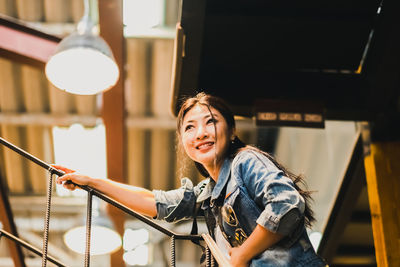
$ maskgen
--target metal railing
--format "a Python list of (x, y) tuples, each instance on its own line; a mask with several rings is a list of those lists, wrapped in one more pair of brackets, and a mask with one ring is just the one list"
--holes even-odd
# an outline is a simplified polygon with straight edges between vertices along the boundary
[[(76, 185), (88, 192), (86, 233), (85, 267), (90, 266), (90, 237), (91, 227), (92, 205), (92, 197), (96, 196), (106, 202), (143, 222), (170, 237), (171, 241), (170, 246), (171, 253), (170, 266), (176, 266), (175, 240), (187, 240), (196, 241), (205, 240), (207, 245), (206, 249), (208, 254), (212, 254), (218, 262), (220, 266), (226, 267), (230, 266), (226, 258), (222, 254), (210, 236), (190, 235), (176, 233), (164, 227), (150, 219), (136, 212), (124, 205), (95, 189), (88, 186)], [(51, 196), (53, 175), (61, 176), (66, 173), (56, 169), (49, 164), (37, 158), (25, 151), (0, 137), (0, 143), (49, 171), (50, 177), (48, 185), (45, 222), (44, 227), (43, 250), (41, 251), (22, 240), (1, 229), (0, 236), (4, 236), (30, 250), (36, 254), (42, 256), (42, 267), (46, 267), (47, 261), (49, 261), (59, 266), (67, 266), (47, 255), (48, 236), (50, 216)], [(213, 264), (212, 256), (207, 261), (207, 266), (212, 266)]]
[[(21, 239), (2, 229), (0, 229), (0, 241), (3, 236), (8, 239), (20, 245), (37, 255), (43, 258), (43, 252), (37, 248), (31, 245), (25, 241)], [(63, 267), (67, 267), (67, 265), (50, 256), (46, 255), (46, 260), (47, 260), (58, 266)]]

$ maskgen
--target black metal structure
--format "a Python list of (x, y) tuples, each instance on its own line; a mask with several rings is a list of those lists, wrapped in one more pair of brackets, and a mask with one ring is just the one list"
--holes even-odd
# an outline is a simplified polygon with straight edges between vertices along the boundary
[(399, 118), (400, 81), (398, 80), (400, 53), (399, 49), (400, 39), (397, 30), (400, 26), (400, 20), (397, 15), (400, 10), (400, 2), (393, 0), (355, 0), (303, 1), (237, 0), (182, 0), (180, 26), (184, 36), (178, 48), (176, 60), (179, 64), (176, 73), (172, 105), (172, 110), (176, 115), (182, 98), (201, 90), (224, 98), (230, 104), (236, 115), (253, 117), (259, 100), (268, 100), (290, 108), (294, 100), (297, 104), (296, 110), (301, 111), (313, 104), (321, 107), (326, 120), (379, 120), (383, 117)]
[[(324, 127), (324, 120), (368, 121), (372, 141), (400, 141), (400, 36), (398, 32), (400, 25), (400, 0), (345, 0), (311, 1), (233, 0), (182, 0), (175, 55), (171, 110), (176, 115), (184, 98), (201, 91), (222, 97), (229, 104), (236, 115), (259, 119), (259, 111), (265, 111), (260, 118), (267, 120), (283, 112), (291, 116), (303, 118), (306, 112), (321, 116), (316, 127)], [(366, 187), (360, 139), (351, 160), (319, 250), (327, 258), (332, 259), (336, 251), (349, 252), (358, 248), (339, 245), (337, 235), (343, 232), (342, 228), (353, 222), (371, 224), (369, 211), (352, 211), (353, 201), (368, 200), (359, 190)], [(300, 119), (296, 123), (271, 119), (269, 126), (295, 126), (314, 127)], [(374, 251), (369, 246), (359, 252), (374, 255)]]

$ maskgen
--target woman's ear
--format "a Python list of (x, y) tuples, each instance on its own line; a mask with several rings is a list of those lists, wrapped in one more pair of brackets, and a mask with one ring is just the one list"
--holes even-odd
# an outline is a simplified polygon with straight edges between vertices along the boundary
[(232, 128), (231, 133), (230, 141), (234, 141), (234, 140), (236, 137), (236, 129), (234, 128)]

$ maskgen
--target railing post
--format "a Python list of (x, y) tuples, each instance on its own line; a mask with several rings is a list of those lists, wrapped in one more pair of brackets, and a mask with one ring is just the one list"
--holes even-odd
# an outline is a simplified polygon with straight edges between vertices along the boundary
[[(212, 256), (209, 258), (214, 257), (220, 267), (231, 267), (231, 265), (229, 261), (226, 257), (221, 251), (218, 247), (216, 243), (209, 234), (202, 234), (202, 236), (207, 245), (206, 249), (210, 250), (212, 255)], [(211, 265), (213, 265), (213, 259), (211, 259)], [(206, 256), (207, 258), (207, 253)]]
[(93, 194), (92, 190), (90, 190), (88, 191), (87, 202), (87, 206), (86, 233), (86, 237), (85, 258), (84, 265), (85, 267), (89, 267), (90, 263), (90, 250), (91, 236), (91, 232), (92, 212), (92, 204)]
[(206, 248), (206, 252), (205, 253), (206, 257), (205, 262), (206, 260), (206, 267), (210, 267), (211, 265), (211, 252), (209, 247), (207, 244)]
[(175, 245), (175, 236), (173, 235), (171, 236), (170, 245), (171, 260), (170, 265), (171, 267), (175, 267), (176, 265), (176, 259), (175, 248), (176, 250)]
[(50, 224), (50, 213), (51, 205), (52, 189), (53, 170), (55, 170), (51, 167), (47, 170), (49, 170), (49, 176), (47, 192), (46, 207), (45, 217), (44, 226), (43, 247), (42, 263), (42, 267), (43, 267), (47, 266), (47, 262), (48, 244), (49, 222)]

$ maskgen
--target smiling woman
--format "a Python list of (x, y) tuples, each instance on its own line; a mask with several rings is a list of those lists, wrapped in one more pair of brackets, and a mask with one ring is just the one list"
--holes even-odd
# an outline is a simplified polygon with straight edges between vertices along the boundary
[(315, 220), (309, 204), (310, 193), (301, 189), (299, 184), (303, 182), (302, 178), (291, 173), (279, 164), (272, 156), (254, 147), (245, 145), (235, 134), (235, 121), (232, 113), (222, 99), (201, 93), (184, 101), (178, 115), (177, 130), (180, 142), (188, 156), (192, 159), (202, 175), (206, 178), (196, 186), (187, 178), (182, 178), (182, 188), (168, 191), (155, 190), (150, 191), (143, 188), (117, 183), (111, 180), (92, 178), (61, 166), (53, 166), (67, 173), (56, 181), (72, 191), (76, 188), (74, 184), (64, 183), (69, 180), (76, 184), (87, 185), (101, 191), (137, 212), (168, 222), (175, 222), (185, 219), (194, 219), (198, 216), (205, 216), (209, 232), (230, 262), (234, 266), (325, 266), (324, 261), (316, 255), (305, 230)]
[(206, 106), (196, 105), (186, 115), (179, 132), (185, 152), (194, 161), (202, 164), (209, 174), (213, 174), (212, 176), (216, 178), (222, 163), (223, 156), (225, 155), (229, 146), (229, 142), (234, 139), (233, 129), (229, 129), (226, 122), (220, 112), (214, 108), (210, 108), (210, 111)]

